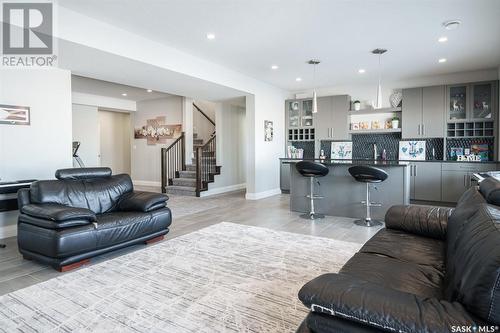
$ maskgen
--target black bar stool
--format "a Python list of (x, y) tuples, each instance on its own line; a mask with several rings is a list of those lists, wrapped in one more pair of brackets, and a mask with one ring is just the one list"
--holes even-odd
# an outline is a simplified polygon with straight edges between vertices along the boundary
[(370, 184), (383, 182), (388, 178), (388, 174), (383, 170), (375, 167), (363, 165), (359, 165), (348, 168), (349, 173), (353, 176), (356, 181), (366, 183), (366, 200), (361, 202), (361, 203), (366, 205), (366, 218), (357, 220), (354, 222), (356, 225), (368, 227), (383, 225), (380, 221), (374, 220), (371, 219), (370, 211), (370, 207), (379, 207), (382, 205), (378, 203), (374, 203), (370, 201)]
[(296, 163), (296, 169), (302, 176), (310, 178), (310, 194), (305, 196), (310, 199), (310, 212), (305, 214), (300, 215), (301, 218), (313, 220), (322, 218), (326, 217), (322, 214), (315, 213), (314, 200), (318, 199), (322, 199), (323, 197), (314, 194), (314, 182), (317, 177), (321, 177), (326, 176), (329, 172), (328, 168), (322, 164), (308, 161), (303, 161)]

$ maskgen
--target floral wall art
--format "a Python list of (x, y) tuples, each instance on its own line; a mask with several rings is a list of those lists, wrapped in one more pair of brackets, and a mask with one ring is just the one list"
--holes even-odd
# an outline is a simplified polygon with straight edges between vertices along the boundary
[(0, 105), (0, 124), (21, 125), (30, 125), (30, 108), (28, 107), (22, 106)]
[(141, 127), (134, 130), (134, 135), (135, 139), (146, 139), (148, 145), (162, 144), (166, 144), (166, 140), (179, 137), (182, 132), (182, 124), (169, 125), (165, 124), (166, 118), (167, 117), (161, 116), (153, 119), (148, 119), (146, 125)]

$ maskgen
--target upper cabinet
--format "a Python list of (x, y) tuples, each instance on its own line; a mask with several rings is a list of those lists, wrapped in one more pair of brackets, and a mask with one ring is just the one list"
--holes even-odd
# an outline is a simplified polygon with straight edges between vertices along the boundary
[(298, 128), (300, 125), (300, 102), (298, 101), (289, 101), (288, 103), (287, 101), (288, 127), (291, 128)]
[(430, 87), (403, 89), (402, 126), (402, 138), (431, 138), (444, 137), (445, 86), (432, 86)]
[(447, 87), (447, 122), (457, 122), (469, 120), (493, 120), (496, 97), (496, 84), (495, 80), (490, 82), (480, 82), (467, 84), (451, 85)]
[(472, 119), (489, 119), (493, 118), (493, 104), (496, 86), (494, 82), (487, 82), (485, 83), (477, 83), (471, 85), (472, 105), (471, 109), (472, 111)]
[(336, 96), (318, 97), (318, 112), (314, 116), (314, 123), (315, 123), (317, 139), (322, 140), (349, 140), (349, 121), (348, 116), (350, 105), (350, 96), (346, 95), (340, 95)]
[(285, 102), (287, 106), (288, 124), (288, 128), (314, 127), (313, 126), (312, 99), (308, 99), (306, 100), (293, 100)]

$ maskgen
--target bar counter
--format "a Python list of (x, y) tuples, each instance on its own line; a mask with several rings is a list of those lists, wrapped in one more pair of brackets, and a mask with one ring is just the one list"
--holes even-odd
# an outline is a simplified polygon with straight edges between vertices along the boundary
[(290, 210), (298, 212), (308, 212), (310, 207), (309, 200), (305, 196), (309, 194), (309, 179), (300, 175), (294, 166), (298, 162), (304, 160), (320, 162), (329, 168), (329, 175), (317, 178), (320, 184), (315, 186), (315, 193), (325, 198), (315, 201), (316, 212), (331, 216), (363, 218), (366, 210), (365, 206), (361, 204), (366, 195), (366, 184), (355, 181), (348, 171), (352, 165), (369, 165), (382, 169), (388, 173), (388, 178), (383, 182), (374, 184), (370, 190), (372, 202), (382, 203), (382, 207), (372, 207), (371, 212), (372, 218), (383, 219), (387, 210), (394, 205), (410, 203), (410, 173), (409, 162), (399, 161), (359, 160), (348, 160), (290, 159), (284, 158), (279, 160), (290, 165)]

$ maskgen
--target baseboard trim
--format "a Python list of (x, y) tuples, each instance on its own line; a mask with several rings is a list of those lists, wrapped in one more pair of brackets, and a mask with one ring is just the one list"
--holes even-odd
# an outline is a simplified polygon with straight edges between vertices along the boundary
[(133, 184), (137, 186), (141, 186), (156, 187), (161, 187), (161, 182), (151, 181), (137, 180), (133, 180)]
[(246, 199), (249, 200), (257, 200), (280, 194), (281, 194), (281, 189), (279, 188), (275, 188), (277, 189), (273, 189), (261, 192), (253, 193), (246, 193)]
[(236, 191), (245, 189), (246, 187), (246, 183), (241, 183), (243, 184), (239, 184), (222, 187), (211, 189), (207, 191), (201, 192), (200, 195), (201, 197), (205, 197), (220, 194)]

